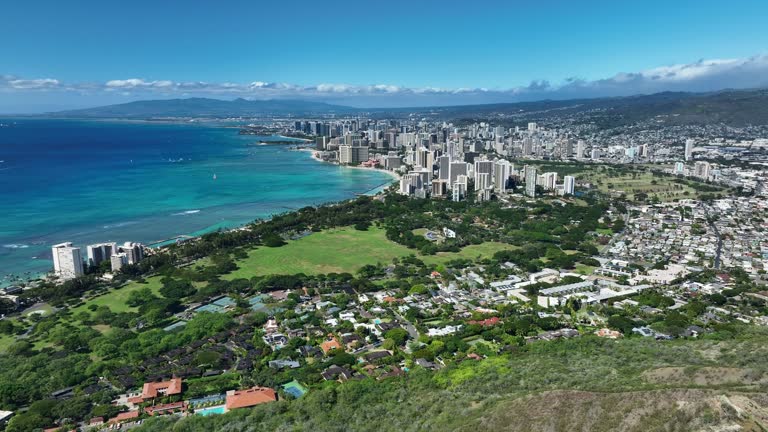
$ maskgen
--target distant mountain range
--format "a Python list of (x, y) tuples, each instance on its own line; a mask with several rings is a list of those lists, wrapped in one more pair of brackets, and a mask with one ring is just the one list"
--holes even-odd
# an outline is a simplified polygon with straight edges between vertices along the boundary
[(403, 115), (407, 113), (417, 113), (445, 119), (481, 119), (501, 114), (543, 118), (565, 114), (594, 113), (604, 122), (612, 124), (630, 123), (663, 116), (668, 123), (683, 124), (721, 123), (739, 126), (754, 124), (768, 124), (768, 89), (749, 90), (729, 90), (707, 93), (668, 92), (624, 97), (506, 103), (440, 107), (376, 108), (358, 108), (304, 100), (254, 100), (238, 99), (231, 101), (203, 98), (139, 101), (115, 105), (50, 113), (51, 117), (108, 118), (210, 117), (216, 118), (245, 116), (250, 117), (275, 115), (352, 114), (365, 112), (379, 117), (389, 115)]
[(347, 113), (357, 111), (353, 108), (325, 103), (299, 100), (248, 100), (240, 98), (231, 101), (207, 98), (188, 98), (184, 99), (154, 100), (140, 101), (92, 108), (63, 111), (47, 114), (54, 117), (101, 118), (133, 118), (184, 117), (214, 117), (251, 116), (285, 114), (340, 113)]

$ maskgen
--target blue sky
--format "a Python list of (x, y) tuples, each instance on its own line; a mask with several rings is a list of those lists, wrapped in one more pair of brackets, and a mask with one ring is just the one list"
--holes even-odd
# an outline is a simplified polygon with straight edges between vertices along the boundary
[[(97, 105), (138, 99), (195, 96), (265, 98), (269, 97), (314, 98), (362, 106), (420, 105), (509, 101), (545, 97), (598, 96), (674, 89), (702, 90), (743, 85), (762, 85), (768, 42), (765, 19), (768, 13), (767, 1), (534, 1), (477, 1), (468, 2), (420, 0), (376, 2), (358, 1), (188, 1), (165, 0), (121, 2), (80, 0), (72, 2), (28, 0), (4, 3), (0, 20), (0, 112)], [(604, 80), (656, 70), (664, 73), (697, 64), (716, 66), (719, 77), (706, 72), (706, 83), (636, 83), (606, 90)], [(724, 73), (722, 60), (734, 61)], [(572, 91), (574, 81), (581, 84), (578, 92)], [(749, 80), (737, 75), (747, 69)]]

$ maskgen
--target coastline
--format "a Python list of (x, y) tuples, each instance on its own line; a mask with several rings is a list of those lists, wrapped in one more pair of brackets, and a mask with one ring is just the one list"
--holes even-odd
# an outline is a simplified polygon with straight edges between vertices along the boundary
[(372, 171), (376, 171), (388, 174), (393, 180), (398, 181), (401, 179), (401, 175), (393, 171), (388, 170), (381, 168), (370, 167), (356, 166), (343, 165), (336, 163), (326, 161), (322, 159), (317, 156), (317, 150), (306, 148), (302, 148), (297, 151), (309, 152), (312, 159), (318, 162), (323, 163), (339, 166), (344, 168), (365, 170)]
[[(29, 150), (21, 143), (28, 139), (54, 144), (71, 139), (72, 133), (87, 148), (98, 148), (105, 135), (136, 149), (129, 161), (121, 152), (108, 152), (104, 155), (124, 176), (120, 182), (106, 182), (107, 187), (94, 189), (94, 196), (74, 197), (66, 216), (40, 227), (32, 218), (20, 219), (17, 214), (50, 214), (51, 201), (42, 199), (52, 194), (50, 188), (9, 195), (0, 206), (6, 213), (5, 225), (14, 227), (0, 245), (0, 287), (25, 283), (32, 280), (45, 278), (52, 268), (50, 245), (69, 240), (81, 247), (106, 241), (134, 241), (160, 248), (179, 239), (186, 241), (216, 230), (237, 230), (254, 221), (303, 207), (341, 202), (363, 195), (371, 195), (391, 185), (393, 173), (384, 176), (371, 172), (351, 173), (316, 163), (301, 153), (283, 151), (289, 147), (309, 146), (305, 140), (297, 140), (290, 146), (271, 145), (253, 146), (248, 144), (255, 138), (236, 135), (236, 130), (218, 125), (180, 124), (165, 128), (143, 121), (73, 122), (66, 120), (44, 120), (62, 128), (54, 136), (44, 127), (36, 127), (39, 120), (26, 120), (25, 127), (9, 128), (15, 135), (3, 134), (2, 144), (22, 155)], [(42, 156), (12, 165), (18, 174), (4, 177), (11, 184), (25, 184), (28, 175), (34, 175), (40, 163), (55, 166), (60, 162), (44, 152)], [(93, 178), (82, 174), (99, 165), (78, 159), (69, 179), (75, 186)], [(269, 188), (270, 175), (289, 172), (297, 167), (299, 174), (283, 188)], [(158, 147), (169, 153), (168, 157), (157, 158)], [(169, 163), (171, 157), (175, 159), (184, 158), (184, 163)], [(157, 134), (170, 138), (157, 144)], [(142, 193), (135, 193), (135, 184), (142, 184)], [(106, 206), (97, 213), (89, 214), (99, 206)], [(218, 180), (212, 180), (213, 173), (218, 173)], [(254, 190), (258, 191), (257, 198), (252, 197)], [(308, 189), (306, 184), (319, 185)], [(212, 147), (211, 142), (223, 143)]]

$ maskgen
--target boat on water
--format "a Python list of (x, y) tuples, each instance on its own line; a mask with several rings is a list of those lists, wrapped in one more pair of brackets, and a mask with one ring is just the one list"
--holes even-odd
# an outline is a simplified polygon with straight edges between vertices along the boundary
[(217, 176), (214, 172), (213, 176), (213, 180), (217, 180)]

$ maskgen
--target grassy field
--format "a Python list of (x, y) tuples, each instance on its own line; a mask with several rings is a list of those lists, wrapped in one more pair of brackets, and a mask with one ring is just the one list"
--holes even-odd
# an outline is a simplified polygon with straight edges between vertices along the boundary
[[(227, 275), (224, 279), (247, 278), (259, 275), (280, 274), (314, 274), (354, 272), (364, 265), (391, 262), (393, 258), (418, 254), (414, 251), (387, 239), (384, 230), (372, 227), (365, 231), (359, 231), (349, 227), (324, 231), (293, 241), (289, 241), (287, 245), (277, 248), (259, 247), (249, 252), (248, 258), (237, 262), (239, 269)], [(484, 244), (468, 246), (458, 253), (442, 253), (432, 256), (418, 256), (428, 264), (437, 264), (458, 258), (474, 259), (481, 255), (488, 256), (499, 250), (515, 248), (514, 246), (490, 242)]]
[(138, 309), (129, 306), (125, 303), (131, 292), (147, 287), (151, 289), (153, 293), (159, 296), (158, 292), (162, 285), (159, 277), (151, 277), (146, 279), (147, 284), (143, 284), (136, 282), (132, 282), (118, 289), (113, 289), (106, 293), (87, 300), (84, 304), (73, 309), (70, 311), (74, 314), (84, 311), (89, 311), (88, 306), (94, 304), (97, 306), (108, 306), (114, 313), (134, 311)]
[(635, 194), (644, 193), (650, 198), (655, 197), (662, 201), (671, 201), (677, 199), (695, 199), (701, 194), (687, 185), (673, 182), (671, 178), (655, 177), (649, 172), (638, 172), (619, 175), (607, 173), (603, 171), (588, 171), (576, 175), (579, 180), (592, 182), (602, 193), (624, 193), (630, 201), (635, 199)]
[(469, 259), (473, 260), (479, 257), (490, 257), (495, 253), (502, 250), (513, 250), (518, 248), (517, 246), (495, 242), (488, 242), (477, 245), (470, 245), (465, 247), (459, 252), (440, 252), (435, 255), (429, 256), (419, 256), (419, 258), (428, 264), (441, 264), (456, 259)]

